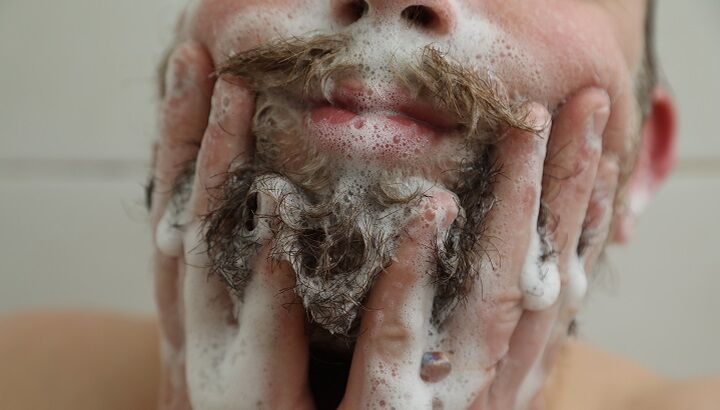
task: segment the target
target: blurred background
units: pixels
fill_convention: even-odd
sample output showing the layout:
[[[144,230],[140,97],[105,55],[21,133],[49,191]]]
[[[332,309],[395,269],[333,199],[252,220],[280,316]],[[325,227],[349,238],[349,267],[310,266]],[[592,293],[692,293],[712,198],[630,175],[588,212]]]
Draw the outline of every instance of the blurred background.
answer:
[[[51,1],[0,0],[0,316],[26,309],[80,307],[153,315],[150,235],[142,202],[142,192],[147,173],[150,147],[155,128],[154,70],[171,35],[171,30],[183,0]],[[665,1],[659,7],[658,38],[660,60],[681,108],[679,163],[675,174],[646,213],[631,245],[610,250],[609,267],[591,296],[580,319],[580,333],[588,340],[673,376],[686,377],[720,372],[720,255],[718,235],[720,228],[720,139],[716,130],[720,107],[720,4],[715,0]]]

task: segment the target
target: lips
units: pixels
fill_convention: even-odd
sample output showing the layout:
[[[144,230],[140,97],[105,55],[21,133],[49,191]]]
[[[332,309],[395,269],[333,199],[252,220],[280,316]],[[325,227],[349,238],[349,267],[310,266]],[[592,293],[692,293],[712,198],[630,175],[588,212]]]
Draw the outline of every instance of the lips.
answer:
[[[306,114],[306,125],[308,133],[320,149],[345,159],[375,162],[390,164],[411,162],[433,153],[454,131],[457,123],[452,116],[442,113],[423,100],[413,99],[401,89],[388,89],[371,92],[365,89],[359,81],[346,81],[336,83],[330,99],[313,104]]]

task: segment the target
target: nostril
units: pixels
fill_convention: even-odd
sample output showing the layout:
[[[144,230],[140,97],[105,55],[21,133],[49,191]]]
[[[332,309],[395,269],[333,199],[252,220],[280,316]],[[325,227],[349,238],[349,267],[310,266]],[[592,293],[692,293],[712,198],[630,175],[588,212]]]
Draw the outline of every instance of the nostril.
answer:
[[[339,19],[343,23],[347,25],[351,24],[359,20],[366,14],[369,9],[369,5],[366,1],[362,0],[350,0],[342,2],[336,10],[336,14]]]
[[[425,30],[441,33],[448,31],[447,23],[433,8],[421,5],[413,5],[405,8],[401,13],[401,17],[409,24]]]

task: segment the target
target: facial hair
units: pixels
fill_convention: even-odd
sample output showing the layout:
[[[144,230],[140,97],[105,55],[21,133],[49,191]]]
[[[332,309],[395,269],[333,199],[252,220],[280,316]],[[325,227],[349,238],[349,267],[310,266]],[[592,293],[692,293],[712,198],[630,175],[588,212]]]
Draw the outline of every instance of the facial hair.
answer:
[[[299,109],[288,96],[328,95],[327,89],[334,78],[362,71],[361,63],[347,57],[351,43],[341,36],[317,36],[271,42],[232,57],[218,69],[218,74],[236,77],[257,91],[253,129],[256,146],[255,156],[250,163],[234,164],[224,184],[214,189],[212,211],[204,220],[211,272],[218,275],[241,297],[252,273],[251,258],[260,244],[256,229],[259,219],[265,219],[272,231],[272,259],[290,262],[296,274],[296,292],[313,322],[334,334],[349,335],[360,314],[364,300],[376,279],[392,261],[397,242],[413,209],[433,185],[440,184],[455,194],[460,213],[447,232],[438,232],[434,250],[434,271],[427,273],[436,287],[432,319],[439,326],[476,283],[483,283],[478,262],[493,249],[484,234],[486,217],[494,205],[493,185],[502,169],[492,161],[495,142],[510,128],[537,131],[528,127],[522,101],[511,101],[497,81],[450,60],[431,46],[419,51],[417,61],[385,67],[393,79],[411,90],[413,95],[427,99],[436,107],[452,113],[458,120],[457,137],[464,142],[464,156],[431,164],[443,168],[442,178],[431,176],[421,167],[368,167],[329,156],[307,141]],[[261,215],[257,209],[257,194],[266,194],[278,201],[275,212]]]

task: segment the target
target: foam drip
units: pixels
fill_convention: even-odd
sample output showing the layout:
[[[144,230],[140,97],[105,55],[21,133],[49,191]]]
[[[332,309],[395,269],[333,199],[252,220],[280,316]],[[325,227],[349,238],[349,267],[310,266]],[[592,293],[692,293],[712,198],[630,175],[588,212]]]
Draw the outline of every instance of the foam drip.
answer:
[[[545,310],[554,304],[557,300],[559,296],[561,288],[561,280],[559,270],[556,262],[553,257],[543,261],[543,252],[541,248],[541,242],[539,234],[533,229],[524,267],[522,272],[520,285],[523,296],[523,307],[528,310],[535,311]]]
[[[182,244],[187,225],[191,220],[190,210],[188,208],[192,187],[194,171],[194,166],[191,172],[186,172],[178,176],[175,187],[173,187],[170,199],[164,212],[156,228],[155,235],[155,242],[158,250],[166,256],[175,257],[181,256],[183,251]]]
[[[588,287],[588,281],[586,272],[581,261],[575,254],[572,258],[568,271],[568,281],[566,293],[566,303],[574,310],[579,309],[586,295]]]
[[[172,202],[167,208],[164,213],[156,228],[155,240],[157,248],[166,256],[175,257],[179,257],[182,253],[182,240],[184,233],[184,223],[180,221],[186,221],[189,216],[185,205],[178,209]]]
[[[264,280],[270,273],[260,269],[254,269],[254,275],[248,282],[249,303],[245,303],[229,291],[224,283],[214,276],[208,277],[209,260],[206,252],[204,235],[199,222],[189,226],[184,238],[187,264],[184,284],[186,341],[186,370],[190,400],[194,409],[218,410],[244,408],[251,402],[254,408],[272,408],[272,404],[268,402],[277,387],[273,378],[268,372],[268,363],[274,356],[272,345],[277,337],[277,323],[268,317],[278,313],[268,313],[282,308],[278,307],[277,290]],[[266,244],[272,236],[269,219],[258,218],[256,230],[258,241]],[[274,206],[269,197],[263,196],[259,201],[259,213],[269,214]],[[252,252],[253,264],[260,263],[258,252]]]
[[[231,379],[233,371],[231,362],[238,363],[240,358],[245,356],[247,352],[242,348],[231,353],[231,347],[238,328],[227,325],[222,318],[227,314],[226,309],[214,302],[221,298],[223,288],[217,284],[217,278],[207,278],[207,267],[209,263],[205,250],[205,245],[199,224],[194,224],[189,227],[185,236],[186,253],[187,266],[184,281],[185,322],[186,334],[186,371],[190,400],[194,409],[230,409],[243,398],[239,395],[240,390],[232,385],[239,381]]]

